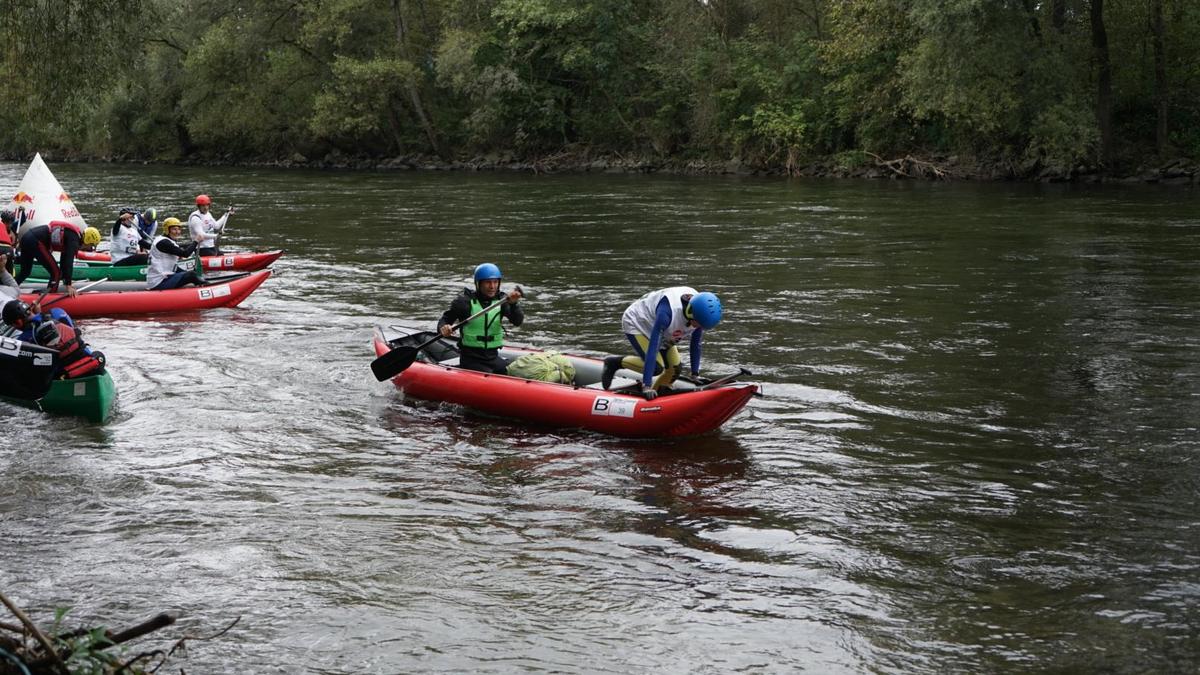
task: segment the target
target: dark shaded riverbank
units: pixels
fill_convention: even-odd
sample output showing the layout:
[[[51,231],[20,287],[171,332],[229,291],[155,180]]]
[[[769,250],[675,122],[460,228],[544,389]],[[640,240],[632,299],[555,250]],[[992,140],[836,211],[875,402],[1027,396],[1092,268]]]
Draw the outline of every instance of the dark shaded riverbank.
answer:
[[[1047,167],[1040,164],[977,160],[953,156],[920,157],[916,156],[882,157],[859,153],[806,160],[789,167],[735,160],[650,157],[644,155],[563,150],[546,155],[522,156],[512,153],[496,153],[463,159],[450,159],[420,154],[385,157],[356,156],[333,152],[316,159],[296,153],[288,157],[239,158],[229,154],[198,156],[172,160],[50,152],[41,153],[46,162],[148,164],[187,166],[318,169],[322,170],[485,171],[545,174],[655,174],[689,176],[723,176],[800,177],[911,180],[1105,184],[1156,184],[1174,186],[1200,185],[1200,160],[1180,158],[1160,163],[1148,162],[1126,170],[1103,170],[1093,167]],[[0,153],[0,159],[19,162],[33,158]]]

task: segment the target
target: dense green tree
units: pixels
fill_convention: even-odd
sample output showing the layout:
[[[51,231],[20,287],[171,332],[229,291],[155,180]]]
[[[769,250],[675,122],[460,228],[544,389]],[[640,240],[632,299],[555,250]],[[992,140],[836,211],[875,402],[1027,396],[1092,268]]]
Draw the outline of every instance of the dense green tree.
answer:
[[[1200,4],[1186,0],[467,0],[270,0],[235,5],[215,0],[0,0],[0,36],[9,47],[0,57],[9,105],[0,110],[0,139],[10,154],[53,149],[100,156],[223,160],[321,158],[332,152],[377,158],[432,153],[448,159],[496,152],[532,158],[563,151],[741,162],[790,171],[825,157],[957,156],[1008,165],[1023,173],[1090,166],[1125,167],[1200,153]]]

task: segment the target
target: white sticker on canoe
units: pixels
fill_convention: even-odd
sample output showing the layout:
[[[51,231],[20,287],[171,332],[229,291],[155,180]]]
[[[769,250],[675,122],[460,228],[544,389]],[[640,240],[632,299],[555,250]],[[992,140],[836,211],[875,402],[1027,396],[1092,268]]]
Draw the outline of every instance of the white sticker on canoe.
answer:
[[[73,395],[77,397],[85,396],[87,392],[87,382],[77,382],[74,384]]]
[[[598,396],[593,403],[591,414],[595,416],[615,416],[631,418],[634,417],[637,401],[629,398],[618,398]]]
[[[48,353],[35,353],[34,358],[33,365],[37,367],[47,367],[52,365],[53,361],[52,359],[53,355]]]
[[[230,288],[228,284],[209,287],[203,287],[198,290],[199,300],[208,300],[226,296],[231,294]]]
[[[228,256],[224,257],[211,257],[205,258],[205,266],[211,269],[233,268],[235,259],[233,258],[235,257]]]
[[[20,348],[20,342],[9,338],[2,338],[0,341],[0,353],[12,355],[18,355]]]

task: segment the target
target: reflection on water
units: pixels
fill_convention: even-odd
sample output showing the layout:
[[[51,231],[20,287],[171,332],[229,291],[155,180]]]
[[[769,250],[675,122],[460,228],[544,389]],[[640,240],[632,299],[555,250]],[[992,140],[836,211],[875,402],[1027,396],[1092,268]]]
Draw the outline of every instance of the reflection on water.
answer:
[[[239,626],[215,643],[195,644],[182,667],[195,672],[795,672],[1179,671],[1200,660],[1193,636],[1197,618],[1195,515],[1200,313],[1193,283],[1200,254],[1200,198],[1188,191],[643,177],[288,172],[51,164],[91,223],[107,223],[113,206],[137,201],[182,215],[197,188],[240,207],[230,227],[231,247],[288,249],[271,280],[238,310],[87,321],[86,337],[107,354],[120,393],[115,417],[103,427],[2,405],[9,441],[0,453],[0,587],[44,620],[63,605],[82,621],[136,622],[162,609],[179,612],[184,633],[209,633],[241,615]],[[488,417],[453,406],[410,401],[369,374],[371,327],[377,322],[434,321],[483,259],[530,292],[525,323],[508,340],[596,355],[625,348],[617,323],[624,306],[650,288],[687,282],[721,294],[728,320],[704,339],[704,373],[751,369],[766,392],[715,434],[668,441],[630,441]],[[0,185],[14,187],[25,167],[4,164]]]

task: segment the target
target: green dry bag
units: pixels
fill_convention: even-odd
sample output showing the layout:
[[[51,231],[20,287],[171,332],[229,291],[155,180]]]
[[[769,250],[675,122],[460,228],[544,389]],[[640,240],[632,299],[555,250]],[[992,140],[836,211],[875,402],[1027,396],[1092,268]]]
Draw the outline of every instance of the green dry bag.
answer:
[[[526,354],[519,357],[507,366],[507,375],[546,382],[569,384],[574,380],[575,369],[570,359],[554,351]]]

